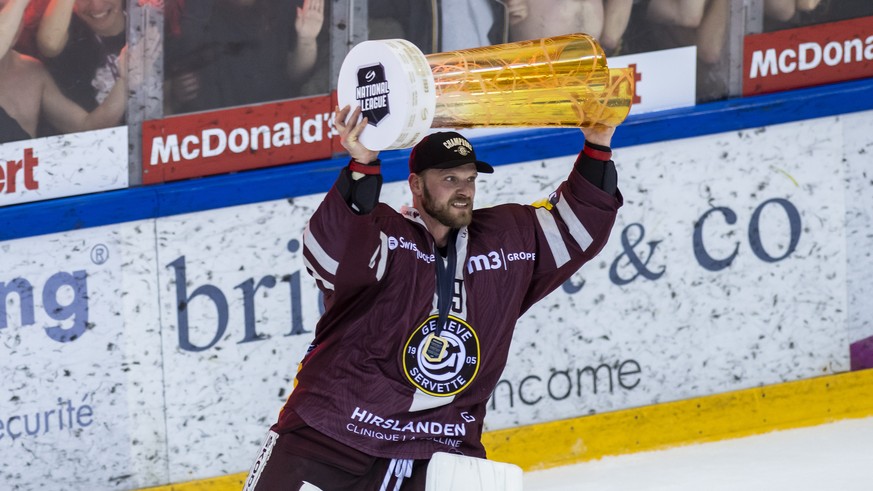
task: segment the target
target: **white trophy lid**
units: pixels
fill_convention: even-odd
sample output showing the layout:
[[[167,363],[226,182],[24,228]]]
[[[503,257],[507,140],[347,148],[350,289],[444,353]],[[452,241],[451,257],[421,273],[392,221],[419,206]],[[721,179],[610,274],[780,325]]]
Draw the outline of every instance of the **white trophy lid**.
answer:
[[[340,70],[337,89],[339,107],[361,107],[363,116],[368,118],[367,128],[360,134],[360,141],[365,147],[376,151],[411,147],[428,134],[433,120],[436,102],[433,74],[424,55],[414,44],[402,39],[364,41],[353,47],[344,60]]]

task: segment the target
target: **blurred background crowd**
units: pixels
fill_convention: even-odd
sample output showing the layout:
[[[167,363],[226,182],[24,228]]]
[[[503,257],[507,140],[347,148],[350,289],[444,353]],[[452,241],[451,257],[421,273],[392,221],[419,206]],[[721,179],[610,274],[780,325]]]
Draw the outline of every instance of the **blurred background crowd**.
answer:
[[[325,0],[130,0],[130,5],[147,6],[163,13],[163,114],[167,116],[328,93],[333,85],[329,77],[331,37],[345,35],[346,25],[331,26],[330,3]],[[731,0],[371,0],[366,3],[368,39],[404,38],[413,42],[426,54],[580,32],[596,36],[609,57],[696,45],[698,62],[697,102],[724,99],[728,94],[724,76]],[[0,0],[0,142],[11,141],[124,124],[129,79],[143,78],[143,63],[126,63],[129,58],[147,59],[158,54],[147,46],[138,46],[128,55],[129,7],[127,0]],[[762,0],[763,32],[873,15],[873,0]]]

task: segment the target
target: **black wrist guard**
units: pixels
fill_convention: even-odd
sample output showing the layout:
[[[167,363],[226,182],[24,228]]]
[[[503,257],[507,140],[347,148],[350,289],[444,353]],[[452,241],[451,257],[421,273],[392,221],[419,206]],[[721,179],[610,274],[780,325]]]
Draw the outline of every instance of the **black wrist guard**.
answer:
[[[354,212],[360,215],[369,213],[377,206],[383,181],[382,174],[366,175],[356,180],[351,177],[351,172],[349,168],[345,166],[341,171],[335,186],[345,201]]]
[[[611,159],[611,151],[609,147],[595,144],[586,141],[582,152],[580,152],[574,167],[584,178],[610,195],[614,195],[617,189],[617,172],[614,163]]]

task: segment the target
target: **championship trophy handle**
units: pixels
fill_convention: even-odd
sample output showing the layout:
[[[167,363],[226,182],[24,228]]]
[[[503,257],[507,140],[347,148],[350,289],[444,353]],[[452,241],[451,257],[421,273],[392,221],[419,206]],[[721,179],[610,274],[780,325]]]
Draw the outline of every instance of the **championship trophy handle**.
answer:
[[[368,41],[356,45],[346,57],[341,68],[338,84],[338,101],[340,105],[360,106],[369,126],[361,135],[361,142],[372,151],[412,147],[433,128],[524,127],[587,127],[595,125],[619,126],[629,114],[634,94],[634,69],[608,69],[605,53],[595,39],[586,34],[570,34],[562,36],[426,55],[410,42],[400,39]]]

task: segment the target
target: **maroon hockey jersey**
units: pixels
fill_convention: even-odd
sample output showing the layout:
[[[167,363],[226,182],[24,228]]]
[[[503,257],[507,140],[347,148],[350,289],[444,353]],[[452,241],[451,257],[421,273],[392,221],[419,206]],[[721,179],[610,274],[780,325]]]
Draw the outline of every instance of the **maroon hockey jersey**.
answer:
[[[449,344],[442,357],[429,356],[422,347],[437,324],[436,261],[442,260],[417,211],[406,207],[399,213],[383,203],[366,215],[355,214],[334,186],[311,218],[304,236],[304,262],[324,294],[326,311],[317,325],[313,344],[301,363],[296,385],[274,429],[281,433],[300,419],[323,434],[370,455],[387,458],[424,459],[439,451],[486,457],[480,440],[487,402],[504,369],[516,321],[529,307],[559,286],[600,251],[607,239],[622,201],[620,193],[609,195],[574,171],[542,207],[508,204],[474,211],[472,223],[459,231],[456,243],[457,258],[453,300],[449,320],[441,335]]]

